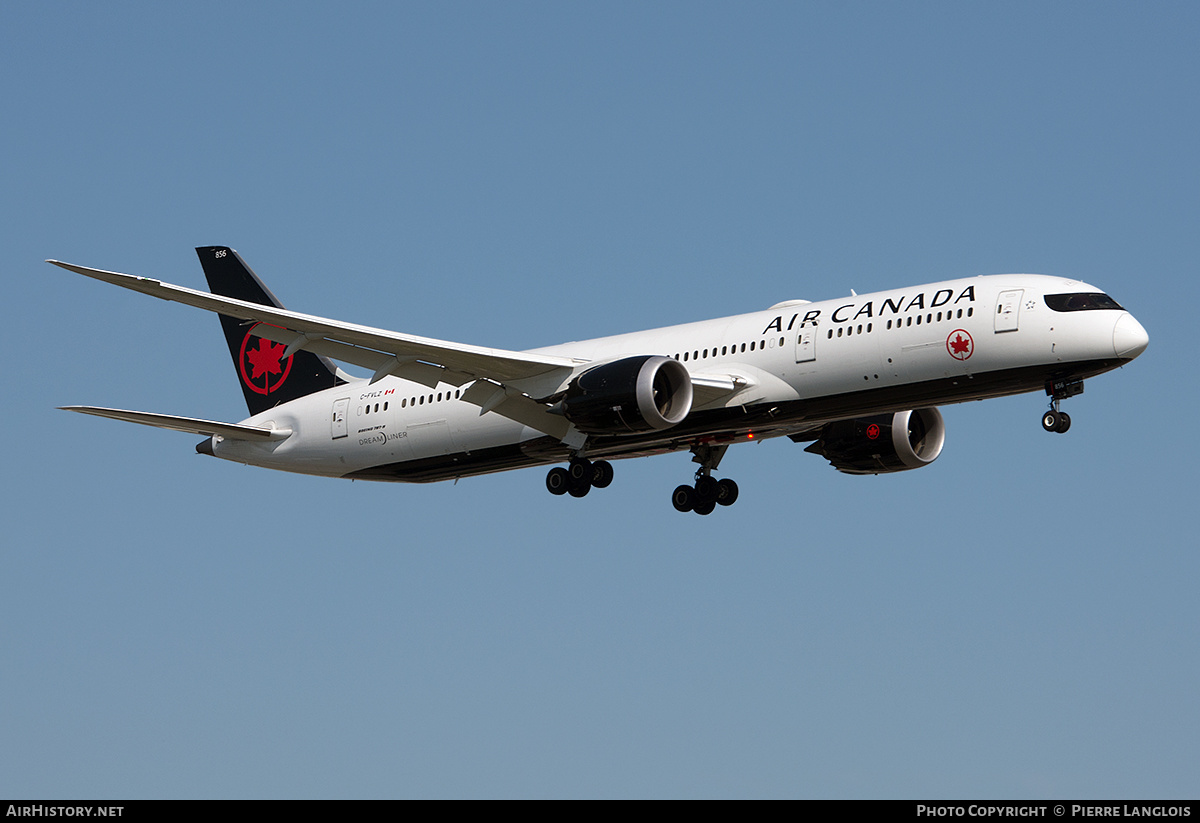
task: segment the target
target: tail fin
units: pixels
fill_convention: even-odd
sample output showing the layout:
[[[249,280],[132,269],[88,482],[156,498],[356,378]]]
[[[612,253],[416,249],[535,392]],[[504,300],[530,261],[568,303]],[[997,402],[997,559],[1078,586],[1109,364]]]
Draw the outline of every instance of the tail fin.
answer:
[[[220,320],[250,413],[257,414],[285,402],[344,383],[333,364],[325,358],[302,350],[283,360],[284,345],[260,338],[253,334],[253,325],[221,314]],[[283,309],[282,304],[258,278],[233,249],[222,246],[196,248],[212,294]]]

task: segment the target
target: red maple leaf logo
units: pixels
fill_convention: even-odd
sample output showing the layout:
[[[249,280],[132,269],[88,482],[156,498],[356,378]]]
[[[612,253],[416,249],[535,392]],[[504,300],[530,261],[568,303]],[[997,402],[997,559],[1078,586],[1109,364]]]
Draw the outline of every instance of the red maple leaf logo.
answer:
[[[248,350],[246,354],[248,360],[253,368],[252,379],[257,379],[270,374],[281,374],[283,370],[280,361],[285,348],[282,344],[278,344],[258,337],[259,348],[255,350]]]
[[[282,359],[286,346],[256,336],[252,333],[257,324],[243,338],[240,353],[240,373],[246,387],[255,393],[266,395],[280,388],[286,380],[292,366],[293,358]],[[257,341],[257,348],[251,348],[252,341]]]
[[[946,341],[947,352],[956,359],[963,360],[970,358],[973,352],[973,341],[969,333],[964,330],[959,329],[951,332]]]

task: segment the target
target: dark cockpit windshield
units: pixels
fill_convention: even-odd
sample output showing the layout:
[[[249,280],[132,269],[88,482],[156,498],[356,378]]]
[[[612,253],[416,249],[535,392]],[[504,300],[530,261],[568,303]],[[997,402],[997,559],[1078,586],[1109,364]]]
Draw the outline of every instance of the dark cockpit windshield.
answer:
[[[1054,311],[1065,312],[1096,310],[1123,310],[1122,306],[1106,294],[1100,293],[1070,293],[1066,294],[1045,295],[1045,304]]]

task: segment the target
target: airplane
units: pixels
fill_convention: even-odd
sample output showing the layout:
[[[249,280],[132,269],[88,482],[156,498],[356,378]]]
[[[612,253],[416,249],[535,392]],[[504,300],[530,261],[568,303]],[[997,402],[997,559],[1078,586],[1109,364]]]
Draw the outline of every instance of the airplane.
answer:
[[[202,454],[256,466],[306,474],[377,481],[432,482],[535,466],[551,466],[545,480],[550,493],[580,498],[614,480],[611,461],[688,450],[698,465],[691,484],[679,485],[670,496],[675,510],[707,515],[739,498],[736,481],[712,477],[730,445],[784,436],[843,472],[859,476],[925,468],[939,456],[946,438],[940,405],[1044,390],[1050,402],[1040,421],[1047,432],[1066,433],[1072,421],[1059,402],[1082,392],[1084,380],[1129,363],[1148,347],[1148,333],[1132,315],[1100,289],[1072,278],[1029,274],[977,276],[819,302],[788,299],[763,311],[522,351],[506,351],[410,335],[288,311],[231,247],[197,247],[211,293],[143,277],[48,260],[51,264],[114,285],[218,313],[250,415],[239,424],[87,405],[59,408],[205,436],[195,449]],[[347,374],[334,360],[365,368],[370,376]]]

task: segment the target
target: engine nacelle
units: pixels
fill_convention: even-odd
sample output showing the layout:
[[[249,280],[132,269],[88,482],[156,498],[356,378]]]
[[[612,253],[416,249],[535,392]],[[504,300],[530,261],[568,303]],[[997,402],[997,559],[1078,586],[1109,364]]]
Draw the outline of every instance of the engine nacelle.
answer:
[[[582,432],[592,434],[629,434],[669,428],[681,422],[691,410],[693,395],[692,383],[686,367],[674,359],[662,356],[644,355],[627,358],[597,366],[582,373],[569,384],[561,404],[563,415]]]
[[[920,468],[934,462],[944,446],[945,428],[942,416],[936,407],[835,422],[822,427],[820,438],[804,450],[825,456],[838,471],[851,474],[881,474]]]

